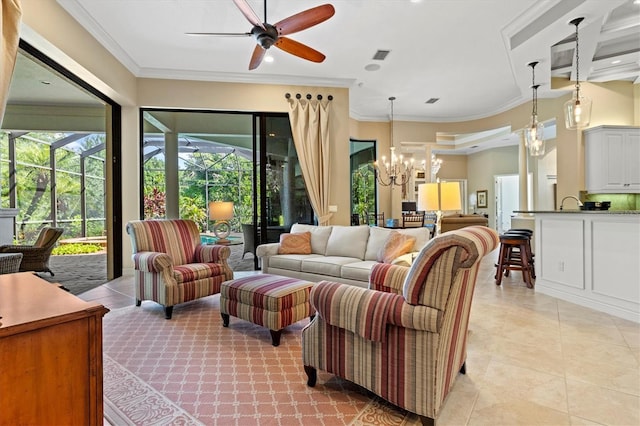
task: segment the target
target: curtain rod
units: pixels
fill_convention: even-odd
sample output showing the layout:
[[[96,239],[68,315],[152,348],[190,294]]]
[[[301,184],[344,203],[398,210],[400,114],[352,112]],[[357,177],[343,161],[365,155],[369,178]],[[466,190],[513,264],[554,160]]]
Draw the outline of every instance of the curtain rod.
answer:
[[[295,96],[298,100],[302,98],[302,95],[299,93],[298,92]],[[290,99],[292,95],[290,93],[286,93],[285,96],[286,99]],[[307,94],[306,97],[307,100],[311,100],[312,99],[312,95],[311,94]],[[319,94],[318,93],[317,98],[318,100],[322,100],[323,98],[323,96]],[[327,98],[330,101],[334,100],[332,95],[328,95]]]

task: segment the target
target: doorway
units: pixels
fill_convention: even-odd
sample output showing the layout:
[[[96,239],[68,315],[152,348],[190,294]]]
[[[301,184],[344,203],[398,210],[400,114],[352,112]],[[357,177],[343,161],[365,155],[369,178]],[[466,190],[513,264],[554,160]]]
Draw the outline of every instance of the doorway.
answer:
[[[496,176],[495,181],[495,209],[496,213],[495,217],[496,221],[495,228],[500,234],[511,228],[511,217],[514,210],[518,210],[519,202],[519,175],[505,175],[503,176]]]
[[[520,210],[519,199],[520,199],[519,184],[519,175],[515,174],[511,175],[501,175],[495,177],[495,228],[499,233],[503,233],[511,228],[511,218],[516,210]],[[527,192],[529,195],[527,202],[527,208],[531,210],[531,204],[532,174],[529,174],[527,181]]]

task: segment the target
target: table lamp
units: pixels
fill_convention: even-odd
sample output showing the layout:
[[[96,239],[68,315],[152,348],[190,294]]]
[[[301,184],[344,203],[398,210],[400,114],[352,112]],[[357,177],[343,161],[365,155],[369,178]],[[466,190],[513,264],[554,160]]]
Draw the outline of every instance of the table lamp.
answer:
[[[233,219],[233,209],[234,205],[233,202],[217,201],[209,202],[209,218],[215,222],[213,230],[218,240],[216,243],[229,243],[228,237],[231,230],[228,220]]]
[[[418,185],[418,209],[425,211],[435,211],[437,216],[436,225],[436,234],[440,234],[440,222],[443,211],[450,211],[461,210],[460,186],[458,182],[437,182]]]

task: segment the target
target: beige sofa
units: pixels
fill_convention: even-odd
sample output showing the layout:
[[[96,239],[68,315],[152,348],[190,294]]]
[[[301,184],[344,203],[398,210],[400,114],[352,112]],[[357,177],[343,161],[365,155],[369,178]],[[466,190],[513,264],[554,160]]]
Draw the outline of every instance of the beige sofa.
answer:
[[[488,218],[482,215],[471,215],[455,214],[457,215],[444,216],[441,218],[440,227],[440,233],[463,228],[468,226],[479,225],[484,226],[488,226]]]
[[[278,254],[279,243],[262,244],[257,247],[256,254],[260,261],[263,273],[285,276],[317,282],[324,279],[367,288],[371,269],[377,262],[378,252],[393,230],[417,238],[411,252],[397,258],[391,263],[400,265],[409,266],[415,256],[430,240],[430,231],[427,227],[395,230],[380,227],[360,226],[319,226],[294,224],[291,229],[291,233],[300,233],[308,231],[311,233],[311,254]]]

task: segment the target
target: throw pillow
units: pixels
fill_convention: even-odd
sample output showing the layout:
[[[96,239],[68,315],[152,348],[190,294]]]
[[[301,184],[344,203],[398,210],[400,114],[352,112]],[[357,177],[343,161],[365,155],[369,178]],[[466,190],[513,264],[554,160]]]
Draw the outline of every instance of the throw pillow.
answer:
[[[280,235],[280,245],[278,250],[278,254],[311,254],[311,232],[305,232],[301,233],[284,233]]]
[[[377,261],[384,263],[390,263],[398,257],[409,252],[412,248],[416,240],[415,237],[402,234],[396,231],[390,233],[385,242],[378,252]]]

